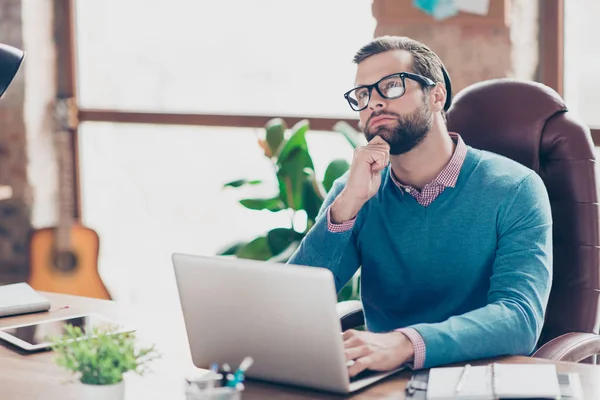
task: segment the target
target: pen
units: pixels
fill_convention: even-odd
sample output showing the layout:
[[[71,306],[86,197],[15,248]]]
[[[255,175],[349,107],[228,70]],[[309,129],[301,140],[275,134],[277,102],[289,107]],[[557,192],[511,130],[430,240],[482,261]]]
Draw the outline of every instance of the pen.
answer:
[[[208,384],[207,386],[209,390],[214,388],[214,379],[217,373],[218,369],[218,364],[216,363],[212,363],[210,369],[211,375],[209,379]]]
[[[227,386],[234,387],[239,383],[243,382],[245,373],[247,369],[251,367],[254,361],[253,358],[248,356],[244,358],[240,365],[233,375],[232,379],[227,381]]]
[[[466,364],[463,369],[458,382],[455,389],[455,395],[459,393],[461,391],[471,366],[470,364]]]
[[[249,357],[245,357],[243,361],[241,363],[236,372],[236,374],[240,372],[243,373],[245,373],[252,365],[254,361],[253,358],[248,356]]]
[[[224,363],[222,366],[222,381],[221,386],[227,386],[228,381],[231,369],[228,363]]]

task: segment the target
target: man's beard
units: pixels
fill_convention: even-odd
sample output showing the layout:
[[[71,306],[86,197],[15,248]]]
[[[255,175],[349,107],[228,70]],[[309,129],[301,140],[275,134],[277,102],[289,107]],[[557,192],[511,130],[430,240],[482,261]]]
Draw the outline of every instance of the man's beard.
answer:
[[[426,137],[432,126],[432,114],[426,102],[422,107],[410,114],[405,116],[390,112],[373,113],[366,125],[368,126],[371,119],[377,116],[386,115],[397,118],[396,124],[391,126],[382,125],[378,126],[371,130],[367,129],[362,130],[368,142],[376,136],[379,136],[387,142],[390,146],[390,155],[398,155],[406,153],[418,146]]]

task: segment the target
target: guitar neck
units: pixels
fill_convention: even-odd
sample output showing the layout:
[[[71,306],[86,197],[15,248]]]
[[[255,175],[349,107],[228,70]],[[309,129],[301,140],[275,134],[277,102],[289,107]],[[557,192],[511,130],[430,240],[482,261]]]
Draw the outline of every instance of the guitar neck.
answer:
[[[75,208],[74,197],[74,171],[73,166],[71,142],[73,118],[71,114],[77,110],[73,108],[70,100],[60,100],[57,104],[57,116],[58,128],[55,137],[55,149],[58,162],[58,198],[57,241],[56,243],[58,250],[68,251],[71,247],[71,241],[70,234],[72,225],[75,221],[74,212]]]

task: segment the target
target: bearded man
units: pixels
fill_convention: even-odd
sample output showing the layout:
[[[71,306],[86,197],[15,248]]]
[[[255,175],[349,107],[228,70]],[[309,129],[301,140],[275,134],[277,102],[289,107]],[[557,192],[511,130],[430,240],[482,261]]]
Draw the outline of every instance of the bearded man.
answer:
[[[424,44],[406,37],[384,36],[367,43],[353,56],[357,69],[354,87],[344,95],[350,107],[359,113],[360,126],[369,144],[356,149],[350,170],[336,181],[324,202],[317,221],[290,260],[290,264],[328,268],[333,273],[338,293],[361,266],[361,296],[366,322],[366,331],[349,330],[343,333],[349,374],[353,377],[364,370],[388,370],[403,365],[416,369],[503,355],[529,355],[534,352],[542,328],[552,280],[552,221],[549,199],[543,182],[535,172],[508,158],[474,148],[463,142],[459,132],[448,132],[445,113],[451,102],[450,79],[439,57]]]

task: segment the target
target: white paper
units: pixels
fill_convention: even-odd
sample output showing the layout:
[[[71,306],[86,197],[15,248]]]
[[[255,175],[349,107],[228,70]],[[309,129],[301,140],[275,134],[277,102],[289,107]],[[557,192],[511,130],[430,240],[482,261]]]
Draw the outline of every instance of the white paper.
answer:
[[[481,15],[487,15],[489,10],[490,0],[455,0],[455,5],[458,10],[464,12],[476,14]]]
[[[433,17],[437,20],[442,20],[454,16],[458,14],[458,10],[455,4],[455,0],[439,0],[433,12]]]
[[[494,364],[495,379],[492,375],[492,364],[482,366],[472,366],[466,376],[460,393],[456,393],[457,386],[463,372],[463,367],[444,367],[432,368],[429,375],[427,395],[427,400],[484,400],[498,398],[508,399],[515,398],[531,399],[538,398],[550,398],[555,399],[560,398],[560,390],[555,364]],[[496,385],[493,389],[493,381]],[[494,388],[496,392],[496,396],[494,396]]]
[[[556,366],[553,364],[496,364],[496,374],[499,385],[497,392],[498,397],[503,398],[560,398],[560,388],[557,376]]]
[[[43,311],[48,310],[51,305],[47,299],[41,295],[25,282],[21,282],[19,283],[9,284],[0,286],[0,317],[32,312]]]

